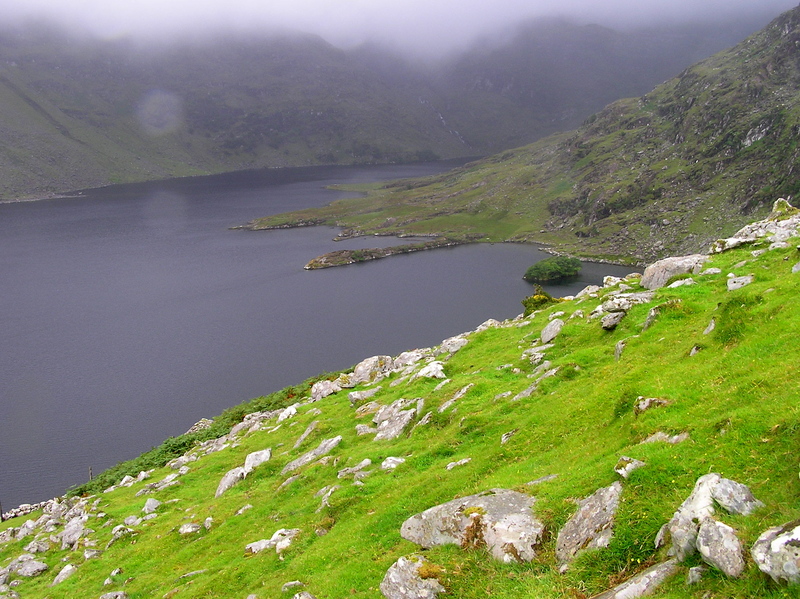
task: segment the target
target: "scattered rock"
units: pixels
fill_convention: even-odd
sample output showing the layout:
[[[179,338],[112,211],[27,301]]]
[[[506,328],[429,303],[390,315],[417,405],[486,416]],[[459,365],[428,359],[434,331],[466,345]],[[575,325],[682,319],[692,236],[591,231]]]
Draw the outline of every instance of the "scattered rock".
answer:
[[[297,580],[291,581],[286,583],[282,585],[281,591],[285,593],[290,591],[294,589],[301,588],[305,586],[301,581]]]
[[[591,599],[636,599],[653,593],[657,587],[678,571],[678,564],[676,560],[669,560],[669,561],[658,564],[633,577],[627,581],[610,590],[595,596]]]
[[[526,486],[532,486],[536,485],[556,479],[559,476],[556,474],[550,474],[526,483],[525,482]]]
[[[308,437],[319,425],[319,421],[315,420],[310,423],[302,435],[298,438],[293,447],[295,449],[299,448],[302,444]]]
[[[780,526],[772,527],[760,535],[751,550],[751,556],[761,571],[768,575],[776,582],[786,582],[793,585],[800,584],[800,520],[796,520]]]
[[[501,445],[503,445],[507,443],[519,430],[520,429],[515,429],[503,434],[501,438]]]
[[[199,532],[202,528],[200,524],[196,523],[188,523],[180,526],[178,531],[180,535],[193,534]]]
[[[668,288],[676,288],[680,287],[685,286],[695,285],[697,283],[691,278],[684,279],[680,279],[668,285]]]
[[[245,477],[245,471],[244,467],[237,467],[228,471],[223,477],[218,485],[215,493],[215,497],[219,497],[228,490]]]
[[[625,456],[621,456],[614,468],[614,471],[624,478],[627,479],[633,471],[646,465],[645,462]]]
[[[469,390],[474,387],[474,383],[470,383],[465,386],[454,394],[452,398],[446,401],[438,408],[438,412],[442,413],[452,406],[455,402],[464,397]]]
[[[646,398],[642,396],[639,396],[634,405],[634,414],[637,416],[650,409],[658,407],[663,407],[669,405],[669,401],[661,398]]]
[[[334,381],[326,380],[315,382],[311,389],[311,400],[315,402],[335,393],[341,391],[342,387]]]
[[[383,388],[379,385],[369,389],[358,391],[350,392],[348,396],[351,406],[355,406],[355,404],[370,398],[376,394]]]
[[[59,584],[74,574],[77,569],[77,567],[72,564],[66,564],[61,570],[55,578],[51,586]]]
[[[23,577],[35,577],[40,575],[49,569],[45,563],[31,559],[23,562],[16,570],[16,574]]]
[[[703,263],[708,260],[708,256],[700,254],[678,257],[672,257],[657,261],[646,268],[641,279],[640,284],[647,289],[654,290],[664,286],[670,278],[677,275],[693,273],[699,270]]]
[[[281,554],[286,549],[290,546],[293,540],[302,531],[299,529],[278,529],[269,540],[261,540],[247,545],[245,548],[245,554],[256,554],[266,549],[275,548],[277,554]]]
[[[337,478],[341,479],[348,477],[352,477],[356,474],[362,471],[366,468],[372,465],[372,462],[368,457],[361,462],[355,466],[343,469],[338,472]]]
[[[317,448],[306,453],[294,460],[290,462],[282,469],[281,474],[286,474],[298,469],[333,450],[342,440],[341,435],[336,437],[322,441]]]
[[[747,275],[745,276],[728,278],[727,283],[727,287],[728,291],[732,291],[740,289],[754,282],[754,275]]]
[[[394,361],[390,356],[380,355],[367,358],[356,365],[353,372],[349,378],[349,383],[346,387],[352,387],[361,384],[377,382],[389,375],[394,367]]]
[[[444,340],[441,344],[438,353],[446,353],[453,354],[468,344],[468,339],[462,335],[458,335]]]
[[[644,444],[658,442],[663,442],[674,445],[681,443],[689,439],[689,433],[686,432],[675,435],[668,435],[662,431],[658,431],[645,439],[640,443]]]
[[[386,599],[435,599],[439,593],[444,593],[445,589],[435,577],[421,577],[420,570],[427,567],[429,563],[424,557],[416,555],[402,557],[390,567],[380,585],[381,592]]]
[[[457,544],[463,547],[486,547],[494,558],[504,562],[529,562],[534,558],[544,530],[544,524],[534,517],[532,508],[536,498],[510,490],[494,489],[483,493],[453,500],[431,508],[406,520],[401,527],[401,536],[425,548],[445,544]]]
[[[148,498],[143,506],[142,511],[146,514],[150,514],[155,513],[159,506],[163,505],[159,500],[152,498]]]
[[[741,544],[733,528],[712,518],[707,518],[701,522],[697,536],[696,543],[697,548],[706,563],[718,569],[730,577],[737,577],[741,575],[745,566]]]
[[[365,424],[359,424],[355,426],[357,436],[360,436],[377,433],[377,428],[371,427]]]
[[[695,566],[690,568],[687,575],[686,585],[691,585],[699,583],[701,581],[702,577],[706,571],[706,567],[702,566]]]
[[[619,503],[622,490],[621,482],[615,482],[611,486],[600,489],[590,496],[580,501],[578,512],[574,514],[559,532],[556,547],[556,556],[559,563],[561,572],[566,571],[568,565],[576,556],[578,552],[588,549],[607,547],[613,535],[613,522]]]
[[[374,440],[391,440],[396,438],[401,434],[417,415],[416,407],[408,407],[418,401],[400,398],[389,406],[385,406],[380,409],[373,418],[373,422],[377,425],[377,433]]]
[[[626,316],[626,312],[620,311],[618,312],[612,312],[608,314],[601,319],[601,325],[603,329],[608,330],[614,330],[624,318]]]
[[[459,467],[465,465],[471,461],[471,458],[465,458],[460,460],[448,463],[445,469],[449,471],[457,467]]]
[[[99,599],[128,599],[128,595],[126,593],[119,591],[107,593],[101,595]]]
[[[540,335],[541,343],[544,344],[548,344],[559,334],[565,323],[562,319],[554,319],[543,329]]]
[[[392,470],[406,461],[404,458],[396,457],[388,457],[381,463],[381,469],[386,470]]]
[[[445,376],[443,368],[443,363],[439,361],[432,361],[424,367],[418,372],[416,376],[419,377],[445,379]]]
[[[292,599],[316,599],[316,597],[307,591],[301,591],[293,596]]]

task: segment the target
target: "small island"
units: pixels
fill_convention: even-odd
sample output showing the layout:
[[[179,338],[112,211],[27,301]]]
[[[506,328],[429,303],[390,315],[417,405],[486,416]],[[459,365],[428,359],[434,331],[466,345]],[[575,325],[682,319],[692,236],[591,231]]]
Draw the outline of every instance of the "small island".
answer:
[[[526,272],[523,279],[531,283],[543,283],[569,279],[577,276],[581,269],[582,265],[579,259],[563,256],[557,256],[544,259],[531,266]]]

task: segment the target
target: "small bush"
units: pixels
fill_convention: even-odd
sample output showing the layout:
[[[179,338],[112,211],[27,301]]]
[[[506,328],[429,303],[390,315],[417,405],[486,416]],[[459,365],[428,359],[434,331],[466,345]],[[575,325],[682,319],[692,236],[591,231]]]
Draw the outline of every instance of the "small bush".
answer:
[[[578,275],[582,266],[581,261],[575,258],[561,256],[558,256],[542,260],[531,266],[526,272],[522,279],[532,283],[550,282],[574,277]]]
[[[537,310],[559,301],[543,290],[541,286],[537,284],[534,290],[534,294],[528,297],[524,298],[521,302],[525,309],[524,312],[524,316],[528,316]]]

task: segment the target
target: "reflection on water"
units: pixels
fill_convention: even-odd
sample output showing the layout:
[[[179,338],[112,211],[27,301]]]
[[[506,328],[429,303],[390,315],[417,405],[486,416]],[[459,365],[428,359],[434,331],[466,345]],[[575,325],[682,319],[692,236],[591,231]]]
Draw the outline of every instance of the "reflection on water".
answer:
[[[214,416],[227,407],[323,372],[346,368],[368,356],[433,345],[447,337],[473,328],[489,318],[504,319],[522,312],[520,300],[532,291],[520,277],[531,264],[545,255],[530,246],[506,244],[465,246],[406,255],[348,267],[309,272],[301,268],[311,258],[335,249],[372,247],[390,240],[369,238],[333,243],[334,229],[312,228],[266,232],[232,231],[227,228],[272,213],[327,203],[345,194],[323,190],[324,185],[430,174],[442,165],[392,167],[292,169],[135,185],[88,192],[76,199],[0,205],[0,414],[0,501],[6,506],[45,499],[85,480],[90,465],[95,472],[143,452],[169,436],[181,434],[200,418]],[[629,269],[587,264],[580,281],[564,287],[547,288],[555,295],[571,294],[606,274],[625,274]]]

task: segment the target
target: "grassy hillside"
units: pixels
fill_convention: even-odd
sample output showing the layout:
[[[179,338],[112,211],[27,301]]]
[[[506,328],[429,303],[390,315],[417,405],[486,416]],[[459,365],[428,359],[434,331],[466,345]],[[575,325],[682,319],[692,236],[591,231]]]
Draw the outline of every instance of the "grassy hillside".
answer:
[[[573,132],[553,136],[526,147],[502,153],[453,172],[415,183],[404,182],[378,191],[367,198],[339,202],[323,209],[273,217],[253,223],[253,229],[313,219],[363,233],[442,234],[451,237],[470,235],[493,241],[525,241],[551,245],[556,251],[642,264],[662,256],[695,251],[768,211],[772,197],[797,193],[797,132],[800,128],[798,41],[800,37],[800,7],[786,13],[737,46],[701,62],[642,97],[613,102]]]
[[[641,291],[638,277],[610,281],[593,294],[551,305],[527,317],[484,326],[464,336],[468,343],[453,353],[426,350],[416,369],[437,357],[449,382],[394,373],[380,382],[375,396],[351,402],[347,393],[376,387],[366,383],[308,403],[307,385],[261,401],[249,409],[276,409],[298,401],[296,414],[276,412],[254,430],[233,436],[229,447],[187,463],[176,484],[142,495],[144,487],[180,471],[157,467],[146,479],[104,494],[85,486],[89,533],[71,551],[54,546],[34,556],[50,568],[34,579],[10,575],[13,591],[26,598],[99,597],[103,592],[124,591],[128,597],[289,597],[298,590],[282,592],[282,584],[299,579],[316,598],[380,597],[378,586],[392,562],[419,549],[399,536],[400,525],[410,516],[444,501],[500,486],[536,496],[534,510],[548,530],[534,562],[505,564],[491,560],[485,550],[443,545],[424,552],[450,598],[591,597],[663,558],[666,550],[653,548],[656,534],[691,491],[698,477],[712,471],[747,485],[765,505],[750,517],[717,514],[735,529],[746,548],[767,528],[799,518],[800,486],[797,475],[800,387],[793,365],[800,350],[798,338],[800,274],[792,270],[800,258],[797,239],[765,253],[770,239],[713,256],[704,267],[721,269],[717,274],[694,275],[695,285],[659,289],[649,303],[634,306],[614,331],[604,330],[591,311],[616,294]],[[622,455],[646,462],[623,483],[622,499],[609,548],[583,553],[563,575],[553,560],[557,531],[576,510],[576,501],[619,479],[613,468]],[[706,597],[797,597],[796,589],[773,583],[747,557],[744,575],[734,580],[711,568],[695,586],[684,584],[688,567],[701,563],[695,555],[654,596],[663,598]],[[356,433],[356,424],[369,424],[374,414],[356,411],[370,401],[386,406],[401,398],[425,401],[409,428],[395,440],[381,441]],[[214,495],[221,478],[251,453],[271,447],[272,457],[220,497]],[[301,531],[287,550],[245,555],[245,546],[287,528]],[[539,345],[540,333],[556,314],[566,323],[551,347],[539,351],[548,364],[543,368],[523,352]],[[45,540],[62,529],[0,543],[0,569],[19,556],[34,538]],[[337,435],[342,441],[323,458],[284,474],[289,462]],[[129,516],[139,516],[148,497],[162,502],[152,520],[129,522],[130,532],[108,546],[117,527]],[[369,458],[369,474],[358,482],[336,474]],[[668,404],[636,415],[633,407],[639,396],[664,399]],[[656,432],[689,435],[682,443],[641,443]],[[249,410],[245,406],[216,420],[216,436]],[[728,273],[754,276],[752,285],[727,291]],[[526,397],[515,399],[547,369],[558,369]],[[78,566],[73,576],[51,588],[55,576],[67,564]],[[395,470],[381,470],[380,463],[390,456],[406,459]],[[0,533],[23,524],[24,517],[0,523]],[[660,307],[660,316],[645,330],[643,325],[653,307]],[[197,524],[198,532],[179,534],[185,524]],[[621,341],[625,348],[618,360],[614,352]],[[448,464],[466,459],[468,463],[448,469]],[[127,465],[133,474],[146,465]],[[0,586],[0,597],[12,592]]]

